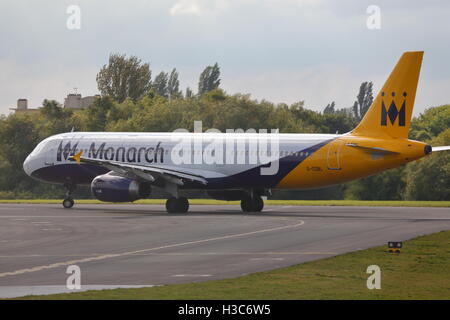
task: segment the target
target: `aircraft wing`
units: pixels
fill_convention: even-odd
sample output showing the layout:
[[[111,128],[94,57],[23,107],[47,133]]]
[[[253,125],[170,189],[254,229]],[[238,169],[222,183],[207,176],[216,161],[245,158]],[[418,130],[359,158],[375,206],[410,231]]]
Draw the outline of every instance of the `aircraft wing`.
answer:
[[[437,147],[432,147],[432,152],[436,152],[450,150],[450,146],[441,146]]]
[[[191,181],[198,182],[205,185],[207,184],[207,180],[202,176],[187,172],[170,169],[162,168],[154,166],[129,164],[125,163],[107,160],[82,157],[80,153],[69,158],[69,160],[79,163],[85,163],[92,164],[104,167],[118,174],[128,178],[148,181],[153,183],[157,178],[161,178],[169,182],[179,185],[183,185],[185,181]]]

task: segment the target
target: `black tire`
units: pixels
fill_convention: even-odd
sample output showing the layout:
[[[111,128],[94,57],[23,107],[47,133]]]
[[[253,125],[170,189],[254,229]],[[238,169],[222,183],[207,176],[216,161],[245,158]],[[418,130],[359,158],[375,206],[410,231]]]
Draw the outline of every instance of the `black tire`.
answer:
[[[177,212],[177,199],[173,197],[170,197],[166,202],[166,209],[168,213],[173,213]]]
[[[74,204],[74,200],[71,198],[65,198],[62,203],[63,207],[67,209],[72,208]]]
[[[253,206],[252,199],[250,197],[246,197],[241,200],[241,208],[243,212],[250,212],[254,209],[252,208]]]
[[[177,201],[177,212],[182,213],[187,213],[187,212],[189,208],[189,202],[187,198],[185,197],[180,197],[176,199]]]
[[[261,197],[258,196],[253,198],[253,211],[256,212],[261,212],[264,206],[264,203]]]

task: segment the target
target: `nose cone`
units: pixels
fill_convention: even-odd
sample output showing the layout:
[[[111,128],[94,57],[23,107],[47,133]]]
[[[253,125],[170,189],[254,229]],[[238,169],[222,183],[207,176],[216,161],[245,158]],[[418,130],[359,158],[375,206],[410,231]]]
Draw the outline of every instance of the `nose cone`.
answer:
[[[25,160],[23,164],[23,168],[25,172],[28,176],[31,176],[32,171],[31,164],[31,156],[29,155]]]

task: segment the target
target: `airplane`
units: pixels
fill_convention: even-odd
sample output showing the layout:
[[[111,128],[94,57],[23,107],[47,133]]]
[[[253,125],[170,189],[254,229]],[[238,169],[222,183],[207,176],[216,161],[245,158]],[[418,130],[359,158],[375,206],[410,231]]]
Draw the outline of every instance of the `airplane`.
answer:
[[[74,204],[72,194],[77,185],[90,185],[93,196],[99,200],[107,202],[130,202],[148,197],[154,187],[167,191],[166,209],[168,213],[186,213],[189,208],[189,200],[181,194],[185,189],[203,189],[214,199],[240,201],[242,212],[261,212],[264,205],[262,196],[269,194],[271,189],[313,189],[339,184],[364,177],[414,161],[437,151],[450,150],[450,146],[433,147],[425,143],[408,139],[408,134],[423,55],[423,50],[403,54],[360,123],[350,132],[343,134],[252,133],[162,132],[149,133],[121,132],[72,132],[53,135],[40,142],[25,160],[23,166],[25,173],[38,180],[62,185],[68,190],[62,204],[64,208],[71,208]],[[268,140],[273,142],[268,152]],[[228,149],[222,151],[224,144]],[[267,147],[263,148],[263,139]]]

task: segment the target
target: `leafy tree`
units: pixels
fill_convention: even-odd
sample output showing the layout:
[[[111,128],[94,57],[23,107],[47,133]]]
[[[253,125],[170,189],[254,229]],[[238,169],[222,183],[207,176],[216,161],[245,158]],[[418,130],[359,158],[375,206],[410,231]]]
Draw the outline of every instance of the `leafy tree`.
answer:
[[[355,126],[356,128],[357,123],[354,118],[349,116],[342,113],[337,113],[335,114],[324,114],[323,118],[322,118],[321,122],[323,122],[323,126],[324,128],[322,132],[325,133],[338,133],[342,134],[351,131]]]
[[[108,115],[109,111],[115,107],[114,102],[110,97],[106,96],[107,97],[100,97],[96,98],[89,108],[85,109],[86,119],[86,129],[89,131],[104,131],[106,127]]]
[[[401,167],[381,172],[371,176],[347,183],[345,190],[345,198],[355,200],[402,200],[403,191],[405,184],[403,177],[405,168],[404,167]]]
[[[70,120],[73,114],[73,110],[62,108],[58,102],[54,100],[44,100],[43,105],[40,109],[40,115],[46,119],[44,121],[40,121],[38,125],[40,128],[40,135],[44,137],[48,136],[53,134],[66,132],[71,130],[76,125]]]
[[[219,87],[221,79],[220,78],[220,69],[217,62],[212,66],[207,66],[200,75],[198,87],[198,94],[201,95],[207,92]]]
[[[335,103],[333,100],[331,103],[327,104],[327,105],[324,110],[323,113],[326,114],[334,114],[336,112],[335,109]]]
[[[408,200],[432,200],[441,201],[450,199],[450,152],[445,151],[433,153],[425,159],[412,163],[408,166],[406,178],[405,198]],[[437,146],[444,145],[450,145],[450,130],[448,127],[446,130],[441,132],[437,137],[430,141],[431,145]]]
[[[179,88],[178,71],[174,68],[170,74],[168,81],[168,94],[170,99],[174,99],[182,97],[182,93]]]
[[[445,129],[450,127],[450,105],[442,105],[442,106],[431,108],[429,108],[422,114],[411,122],[411,127],[409,135],[411,139],[422,141],[426,141],[431,139],[439,135]]]
[[[109,58],[109,63],[103,66],[96,77],[98,88],[103,96],[110,96],[116,101],[121,102],[130,97],[134,102],[138,99],[150,88],[151,82],[151,72],[148,63],[142,63],[141,60],[134,56],[127,58],[126,55],[115,54],[111,54]]]
[[[31,116],[32,115],[26,115],[15,114],[3,119],[0,126],[0,156],[21,173],[23,172],[22,167],[23,162],[28,155],[38,143],[40,139],[38,130]]]
[[[360,87],[359,92],[357,96],[357,100],[354,103],[353,108],[353,113],[355,118],[359,120],[361,120],[371,105],[373,101],[373,94],[372,92],[373,86],[372,82],[363,82]]]
[[[186,90],[185,97],[187,98],[191,98],[195,95],[194,94],[190,87],[187,87]]]
[[[152,85],[152,89],[158,94],[163,97],[168,98],[169,96],[169,91],[168,82],[169,78],[168,74],[164,72],[160,72],[156,77]]]
[[[45,99],[43,102],[43,106],[40,109],[41,114],[49,119],[59,119],[63,117],[65,117],[65,111],[69,111],[68,109],[64,110],[58,102],[54,100],[49,100]]]

